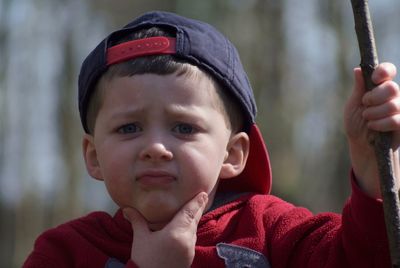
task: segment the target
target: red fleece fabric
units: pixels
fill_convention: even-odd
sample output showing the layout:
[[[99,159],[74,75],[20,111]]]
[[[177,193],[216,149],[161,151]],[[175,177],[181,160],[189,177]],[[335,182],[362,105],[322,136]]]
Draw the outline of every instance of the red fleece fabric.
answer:
[[[222,242],[252,249],[263,254],[273,268],[288,267],[390,267],[390,261],[383,215],[382,202],[368,197],[352,182],[352,195],[343,209],[343,214],[325,213],[314,215],[305,208],[297,207],[271,195],[250,194],[241,197],[204,215],[199,223],[197,237],[196,252],[192,267],[225,267],[224,260],[217,255],[216,244]],[[104,267],[110,258],[115,259],[129,267],[138,267],[129,259],[133,234],[129,222],[124,219],[120,209],[113,217],[103,212],[95,212],[47,231],[38,238],[33,250],[23,267]]]

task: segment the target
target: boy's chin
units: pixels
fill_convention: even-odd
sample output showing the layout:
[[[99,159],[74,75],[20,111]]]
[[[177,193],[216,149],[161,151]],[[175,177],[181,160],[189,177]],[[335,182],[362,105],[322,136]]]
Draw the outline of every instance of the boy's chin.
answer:
[[[162,229],[172,220],[174,215],[171,215],[173,216],[162,218],[159,217],[151,219],[153,218],[147,219],[149,218],[145,217],[147,221],[149,229],[152,231],[157,231]]]
[[[143,215],[147,222],[150,230],[155,231],[162,229],[165,226],[172,220],[176,213],[177,213],[178,209],[174,210],[170,209],[163,209],[159,208],[161,209],[148,211],[144,210],[142,212],[139,208],[139,212]]]
[[[154,231],[152,232],[158,231],[164,228],[169,222],[161,223],[150,223],[149,221],[148,226],[149,230]]]

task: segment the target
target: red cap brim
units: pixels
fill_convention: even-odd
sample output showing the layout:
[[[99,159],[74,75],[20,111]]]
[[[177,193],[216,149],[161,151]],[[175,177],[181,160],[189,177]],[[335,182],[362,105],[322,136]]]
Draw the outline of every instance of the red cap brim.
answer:
[[[256,124],[253,124],[249,132],[248,132],[250,143],[250,150],[246,165],[242,173],[235,178],[225,179],[221,180],[219,188],[222,191],[254,192],[264,194],[270,194],[272,183],[272,174],[269,156],[262,134]]]

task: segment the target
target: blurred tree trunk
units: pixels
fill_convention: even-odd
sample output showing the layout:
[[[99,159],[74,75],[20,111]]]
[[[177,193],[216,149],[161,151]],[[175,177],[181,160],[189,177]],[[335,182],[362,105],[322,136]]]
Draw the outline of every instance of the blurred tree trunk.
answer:
[[[2,169],[4,197],[11,207],[15,209],[15,224],[13,258],[9,257],[6,267],[19,266],[31,250],[34,240],[40,232],[53,225],[51,214],[51,209],[57,197],[57,193],[64,184],[64,170],[70,167],[63,167],[63,157],[60,151],[62,142],[59,138],[57,128],[57,99],[60,93],[57,77],[60,73],[63,60],[63,54],[61,50],[64,34],[65,13],[62,3],[51,1],[34,2],[22,0],[10,1],[7,10],[7,19],[6,23],[8,36],[5,50],[8,56],[8,62],[5,79],[6,90],[5,151],[7,156],[4,160]],[[53,19],[56,13],[57,20]]]
[[[186,4],[190,4],[192,9],[194,4],[195,5],[201,2],[208,2],[206,1],[192,1],[170,0],[145,0],[147,1],[139,0],[119,0],[111,5],[109,0],[90,0],[86,1],[90,4],[91,9],[101,12],[108,18],[110,25],[118,28],[126,24],[135,17],[141,14],[151,10],[161,10],[174,12],[178,8],[181,3]]]
[[[350,163],[346,137],[344,132],[343,123],[343,111],[345,102],[352,90],[352,68],[350,67],[353,63],[349,62],[352,51],[357,51],[358,47],[352,47],[350,40],[354,39],[353,32],[354,27],[351,16],[346,16],[346,8],[349,9],[347,13],[351,14],[350,5],[341,1],[330,0],[328,1],[318,2],[320,5],[321,17],[323,21],[334,32],[337,45],[336,58],[337,79],[335,92],[336,99],[335,101],[337,109],[332,111],[336,120],[338,126],[334,128],[335,132],[330,135],[330,139],[327,145],[327,150],[331,153],[334,160],[330,169],[330,180],[327,182],[331,190],[330,195],[330,202],[329,207],[341,213],[341,208],[344,203],[345,199],[349,196],[350,190],[349,173],[350,175]],[[354,63],[354,68],[357,63]]]
[[[4,148],[6,131],[5,132],[6,122],[6,97],[5,82],[6,68],[8,61],[7,53],[3,53],[5,50],[7,42],[7,37],[6,17],[8,9],[8,1],[0,0],[0,62],[3,64],[0,64],[0,174],[3,174],[3,167],[2,163],[4,163],[6,156]],[[5,201],[2,197],[4,193],[1,193],[0,198],[0,267],[11,267],[12,260],[10,256],[13,256],[15,243],[14,239],[15,225],[15,215],[13,210]],[[0,185],[4,186],[2,182],[3,180],[0,175]]]
[[[287,195],[287,183],[298,174],[295,174],[295,160],[290,152],[292,145],[291,135],[292,131],[291,121],[295,119],[295,115],[288,116],[287,114],[281,111],[285,108],[285,80],[287,73],[290,69],[286,68],[286,62],[287,56],[286,51],[285,32],[283,19],[284,17],[284,2],[280,1],[258,1],[254,9],[256,24],[259,28],[254,38],[254,44],[248,48],[252,54],[252,66],[250,74],[253,78],[254,93],[258,103],[258,123],[263,133],[269,151],[271,155],[273,177],[278,179],[280,183],[273,181],[274,185],[272,189],[274,193],[283,197]]]
[[[1,236],[0,249],[5,256],[0,260],[0,267],[19,267],[32,249],[34,240],[44,230],[81,215],[84,210],[82,179],[84,175],[80,143],[81,131],[76,105],[77,95],[77,74],[84,54],[94,46],[93,38],[97,42],[104,37],[104,32],[94,37],[102,28],[102,23],[89,12],[85,3],[79,0],[69,1],[43,1],[15,0],[3,2],[0,10],[2,22],[0,29],[0,55],[7,55],[3,62],[4,70],[0,68],[2,103],[0,136],[3,147],[0,154],[1,201],[5,208],[0,210],[2,222],[0,226]],[[79,28],[70,22],[79,20]]]

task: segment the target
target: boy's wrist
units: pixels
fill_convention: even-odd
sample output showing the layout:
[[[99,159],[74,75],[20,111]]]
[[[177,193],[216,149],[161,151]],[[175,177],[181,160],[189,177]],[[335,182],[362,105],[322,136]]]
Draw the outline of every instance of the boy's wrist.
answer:
[[[380,190],[378,169],[375,156],[373,150],[365,150],[365,148],[360,149],[359,147],[355,145],[350,142],[349,147],[351,163],[355,179],[361,190],[365,192],[365,193],[372,198],[381,198],[381,194]]]

